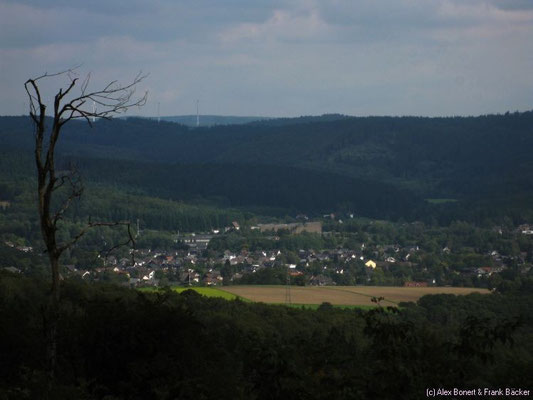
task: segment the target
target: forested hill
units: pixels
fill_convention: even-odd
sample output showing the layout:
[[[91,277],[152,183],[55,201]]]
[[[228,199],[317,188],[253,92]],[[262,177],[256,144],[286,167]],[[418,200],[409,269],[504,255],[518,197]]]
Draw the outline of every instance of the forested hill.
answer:
[[[284,205],[284,196],[298,197],[300,188],[314,188],[303,194],[308,205],[314,197],[320,197],[311,208],[295,201],[287,208],[317,211],[333,211],[342,205],[365,211],[360,199],[380,198],[405,199],[416,205],[413,199],[442,198],[511,206],[515,209],[529,209],[529,199],[533,194],[533,112],[500,115],[443,118],[399,117],[349,117],[337,115],[267,120],[248,124],[193,128],[173,123],[141,119],[98,121],[91,127],[81,121],[66,126],[60,149],[62,154],[91,159],[122,159],[133,171],[140,162],[143,169],[162,169],[179,177],[181,169],[191,178],[197,175],[209,190],[198,189],[198,195],[229,198],[232,203],[245,203],[248,196],[256,206],[265,198],[270,206]],[[31,125],[26,117],[0,117],[0,145],[4,149],[30,150],[32,141]],[[172,182],[172,177],[159,172],[160,186]],[[135,185],[153,184],[147,175],[146,180],[139,175]],[[263,177],[265,184],[261,185],[255,177]],[[170,168],[160,163],[181,165]],[[379,204],[379,208],[384,211],[389,206]],[[182,186],[182,192],[187,193],[189,189]],[[107,178],[114,179],[110,171]]]
[[[252,122],[271,119],[267,117],[251,116],[229,116],[207,115],[200,115],[197,121],[197,115],[184,115],[182,116],[169,116],[161,117],[160,119],[167,122],[173,122],[193,127],[197,127],[197,122],[199,122],[199,126],[232,125],[244,124]]]

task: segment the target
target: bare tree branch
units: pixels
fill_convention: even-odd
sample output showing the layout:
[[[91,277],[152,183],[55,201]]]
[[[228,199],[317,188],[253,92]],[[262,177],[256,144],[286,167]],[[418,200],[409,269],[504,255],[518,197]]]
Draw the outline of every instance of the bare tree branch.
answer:
[[[135,245],[135,239],[131,231],[131,223],[128,221],[102,222],[93,222],[89,221],[89,223],[85,227],[81,229],[75,237],[65,243],[58,245],[58,249],[61,253],[70,248],[74,245],[91,229],[97,227],[103,227],[126,226],[128,229],[128,240],[122,245],[131,244]],[[112,250],[119,247],[120,246],[113,246]]]
[[[128,235],[128,239],[124,242],[123,243],[119,243],[115,245],[101,253],[101,254],[104,253],[104,259],[107,259],[112,252],[117,249],[128,245],[131,245],[131,259],[132,265],[135,265],[135,248],[136,244],[135,237],[132,232],[131,223],[129,223],[125,226],[127,226]]]
[[[53,220],[53,224],[57,225],[58,221],[63,218],[63,214],[67,211],[70,205],[74,200],[79,199],[82,195],[84,191],[84,187],[81,181],[78,171],[73,166],[70,173],[62,176],[56,179],[54,186],[52,190],[56,191],[63,187],[65,183],[68,183],[70,187],[70,192],[66,199],[62,203],[58,210],[54,213]]]
[[[66,103],[58,113],[61,120],[67,114],[69,115],[60,123],[63,124],[69,120],[83,118],[90,122],[90,117],[101,118],[108,118],[114,114],[125,112],[128,108],[143,106],[147,100],[148,93],[146,91],[140,98],[134,98],[135,93],[135,88],[142,81],[147,78],[148,74],[143,74],[141,71],[133,80],[132,82],[124,86],[117,83],[117,81],[112,81],[103,88],[105,89],[88,92],[88,88],[90,81],[90,75],[88,75],[81,85],[81,91],[80,95]],[[88,101],[92,101],[102,109],[98,110],[89,110],[82,108]]]
[[[57,238],[58,225],[73,201],[81,197],[84,187],[75,169],[66,175],[56,177],[55,155],[56,147],[64,125],[74,119],[83,118],[91,125],[90,117],[109,118],[118,113],[124,112],[130,108],[145,105],[147,98],[147,93],[140,97],[135,97],[135,89],[148,75],[139,73],[130,83],[122,86],[115,81],[110,82],[101,90],[89,91],[91,77],[88,73],[80,86],[75,67],[56,73],[47,73],[26,81],[24,87],[29,100],[29,114],[35,129],[34,133],[35,145],[34,152],[37,171],[37,185],[39,218],[42,236],[45,244],[51,267],[52,285],[45,324],[49,383],[53,381],[57,355],[57,332],[60,298],[60,269],[59,260],[64,251],[72,247],[92,228],[102,226],[127,226],[128,240],[123,245],[130,243],[135,247],[135,241],[129,221],[113,222],[89,222],[76,236],[63,243],[58,243]],[[39,85],[43,79],[59,77],[65,75],[69,78],[69,84],[58,90],[53,98],[52,125],[48,133],[45,126],[47,105],[43,98]],[[53,196],[67,184],[69,188],[68,194],[56,211],[52,211]],[[100,106],[100,110],[86,110],[87,103],[92,101]],[[80,88],[80,94],[72,95],[76,87]]]

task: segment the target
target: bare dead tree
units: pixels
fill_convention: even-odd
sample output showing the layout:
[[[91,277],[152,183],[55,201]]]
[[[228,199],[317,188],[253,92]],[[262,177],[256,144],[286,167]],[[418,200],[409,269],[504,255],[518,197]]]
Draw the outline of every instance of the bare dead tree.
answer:
[[[99,90],[89,90],[90,73],[80,83],[75,67],[58,73],[42,75],[26,81],[24,86],[29,99],[31,119],[35,129],[35,147],[34,151],[37,173],[38,210],[42,235],[51,268],[52,283],[49,303],[45,315],[45,330],[47,334],[47,355],[49,378],[53,381],[57,354],[56,336],[60,298],[60,258],[62,254],[76,244],[88,230],[95,227],[123,225],[127,227],[128,237],[126,244],[134,244],[134,238],[129,221],[111,222],[89,222],[75,236],[64,242],[58,242],[57,237],[58,227],[71,203],[82,196],[84,188],[75,169],[66,174],[58,174],[56,170],[56,147],[62,133],[62,128],[70,121],[77,119],[84,119],[92,126],[92,118],[108,119],[133,107],[145,105],[147,98],[147,92],[137,97],[135,89],[148,75],[140,73],[128,84],[122,85],[114,80]],[[47,118],[47,104],[39,86],[43,80],[55,77],[66,77],[68,84],[60,89],[53,98],[53,109],[49,118]],[[54,207],[53,198],[58,189],[70,188],[66,197],[58,206]],[[46,125],[51,117],[51,126],[48,131]]]

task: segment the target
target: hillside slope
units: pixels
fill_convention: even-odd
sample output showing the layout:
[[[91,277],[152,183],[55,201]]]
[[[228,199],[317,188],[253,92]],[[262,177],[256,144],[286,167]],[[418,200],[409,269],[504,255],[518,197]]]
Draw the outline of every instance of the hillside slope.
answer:
[[[144,188],[154,194],[182,198],[223,198],[232,205],[245,205],[279,207],[292,211],[323,212],[345,209],[354,209],[362,214],[377,217],[413,216],[412,208],[428,212],[421,200],[429,198],[449,198],[494,209],[509,206],[516,210],[529,210],[529,199],[533,194],[533,160],[529,154],[533,144],[533,112],[463,118],[369,117],[362,118],[339,116],[308,117],[270,120],[240,125],[217,126],[208,128],[190,128],[178,124],[140,119],[98,121],[93,128],[83,123],[67,124],[59,151],[67,158],[82,159],[88,176],[92,179],[123,183]],[[26,117],[0,117],[0,146],[7,150],[28,152],[32,147],[31,125]]]

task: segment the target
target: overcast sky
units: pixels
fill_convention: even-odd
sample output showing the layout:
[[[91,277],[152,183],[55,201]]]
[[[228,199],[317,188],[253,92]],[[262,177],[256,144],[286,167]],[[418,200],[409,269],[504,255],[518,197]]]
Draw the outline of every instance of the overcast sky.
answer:
[[[159,102],[161,115],[195,114],[198,98],[201,114],[280,116],[317,115],[327,113],[340,113],[352,115],[476,115],[533,109],[533,0],[139,0],[0,0],[0,115],[20,115],[26,111],[27,104],[23,84],[26,79],[81,64],[80,75],[91,73],[94,89],[115,78],[126,83],[141,70],[151,74],[140,89],[149,90],[149,104],[132,114],[156,115]],[[49,90],[65,81],[56,81],[48,85]]]

